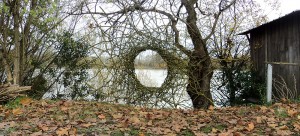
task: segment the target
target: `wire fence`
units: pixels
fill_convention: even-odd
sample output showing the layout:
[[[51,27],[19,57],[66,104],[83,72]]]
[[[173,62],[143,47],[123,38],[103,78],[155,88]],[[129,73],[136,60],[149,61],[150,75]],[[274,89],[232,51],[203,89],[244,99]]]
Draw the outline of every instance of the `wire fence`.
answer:
[[[267,102],[272,102],[272,96],[274,97],[273,99],[295,99],[299,97],[298,90],[299,83],[297,82],[299,79],[299,75],[295,75],[300,73],[300,63],[277,62],[265,62],[267,66]],[[282,68],[281,69],[281,72],[274,72],[274,67],[276,67],[277,66],[282,66],[276,68],[278,69]],[[293,66],[293,69],[290,70],[289,67],[285,67],[287,66]],[[288,69],[286,73],[283,69]],[[271,92],[274,90],[276,92]],[[294,80],[289,80],[289,79],[293,79]],[[273,77],[276,76],[278,77]]]

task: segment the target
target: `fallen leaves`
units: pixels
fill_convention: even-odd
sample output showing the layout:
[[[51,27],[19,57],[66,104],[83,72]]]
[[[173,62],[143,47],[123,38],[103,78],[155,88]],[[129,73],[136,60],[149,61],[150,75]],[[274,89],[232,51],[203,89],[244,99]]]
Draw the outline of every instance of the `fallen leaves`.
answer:
[[[289,116],[294,117],[297,115],[298,115],[298,111],[294,109],[288,109],[287,113],[288,113]]]
[[[107,117],[105,115],[101,114],[97,116],[99,117],[97,118],[101,119],[105,119]]]
[[[210,110],[214,110],[214,106],[212,105],[210,105],[208,109]]]
[[[13,115],[18,115],[23,114],[23,110],[20,108],[15,108],[17,109],[13,109],[12,112]]]
[[[254,128],[254,123],[252,122],[250,122],[246,128],[248,131],[252,131]]]
[[[69,132],[70,128],[59,128],[56,132],[57,135],[60,136],[69,135]]]
[[[21,99],[20,102],[21,105],[26,106],[30,105],[30,104],[32,101],[32,99],[27,97],[25,97]]]
[[[48,131],[49,129],[49,127],[47,125],[43,124],[38,124],[38,128],[43,131]]]
[[[171,136],[180,135],[211,135],[226,136],[231,135],[235,136],[254,135],[285,135],[300,134],[300,104],[287,104],[277,103],[269,107],[265,106],[237,107],[219,108],[211,106],[206,110],[151,109],[140,107],[132,107],[124,105],[102,104],[102,103],[79,101],[52,101],[46,100],[36,101],[29,98],[21,98],[19,107],[11,108],[0,105],[0,132],[8,133],[13,130],[12,134],[31,135],[56,135],[60,136],[69,135],[81,135],[87,133],[94,135],[109,135],[113,133],[121,133],[125,135],[135,135],[139,136],[152,135],[167,135]]]

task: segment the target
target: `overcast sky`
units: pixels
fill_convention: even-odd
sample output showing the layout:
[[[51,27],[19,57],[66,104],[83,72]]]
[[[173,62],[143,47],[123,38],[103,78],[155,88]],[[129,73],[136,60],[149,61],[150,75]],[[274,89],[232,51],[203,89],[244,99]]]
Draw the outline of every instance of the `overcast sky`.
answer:
[[[300,0],[280,0],[278,1],[282,4],[281,5],[279,9],[276,13],[272,12],[265,12],[267,13],[270,20],[273,20],[285,15],[297,10],[300,10]]]

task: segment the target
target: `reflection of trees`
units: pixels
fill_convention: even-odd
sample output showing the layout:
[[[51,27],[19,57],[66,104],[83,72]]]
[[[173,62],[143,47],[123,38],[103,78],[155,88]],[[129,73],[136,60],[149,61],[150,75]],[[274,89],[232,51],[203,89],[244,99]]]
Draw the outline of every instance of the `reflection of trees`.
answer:
[[[138,68],[157,69],[165,69],[167,68],[167,64],[166,63],[163,59],[157,52],[151,51],[145,51],[142,55],[142,53],[136,57],[135,62],[135,67]]]

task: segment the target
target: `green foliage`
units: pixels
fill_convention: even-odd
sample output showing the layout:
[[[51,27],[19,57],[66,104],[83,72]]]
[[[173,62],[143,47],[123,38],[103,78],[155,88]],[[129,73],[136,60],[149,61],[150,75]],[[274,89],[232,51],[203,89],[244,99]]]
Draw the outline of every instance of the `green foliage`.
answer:
[[[6,13],[9,13],[9,7],[3,3],[0,3],[0,13],[4,13],[2,12]]]
[[[63,84],[65,88],[67,88],[71,89],[71,93],[68,95],[73,99],[77,97],[84,97],[85,94],[87,94],[89,88],[88,87],[85,83],[86,82],[88,78],[88,74],[87,70],[90,66],[88,64],[83,62],[79,63],[81,60],[87,57],[89,52],[89,48],[88,44],[84,41],[80,40],[77,40],[73,38],[71,33],[69,32],[65,32],[61,35],[58,35],[58,43],[59,43],[55,48],[59,52],[54,60],[54,64],[57,66],[57,70],[52,70],[52,71],[49,72],[54,76],[58,75],[56,73],[58,69],[58,71],[62,71],[61,75],[60,73],[59,83]]]
[[[181,131],[179,135],[182,136],[195,136],[195,135],[191,130],[185,129],[187,130],[183,130],[182,133]]]
[[[275,115],[280,118],[284,118],[283,119],[288,117],[288,115],[287,111],[283,108],[276,108],[275,111]]]
[[[208,126],[205,126],[201,128],[200,127],[200,131],[201,131],[205,133],[210,133],[212,131],[212,127],[210,125],[206,125]]]
[[[114,136],[123,136],[124,134],[122,131],[118,130],[116,131],[114,131],[109,135]]]
[[[33,78],[31,82],[32,86],[32,89],[26,93],[29,95],[33,98],[37,99],[41,99],[43,97],[45,90],[49,90],[47,88],[47,81],[44,76],[45,75],[41,74]]]
[[[233,67],[221,72],[220,77],[216,77],[224,83],[220,86],[219,86],[218,90],[222,90],[221,91],[223,95],[225,94],[224,98],[217,102],[217,104],[224,106],[232,105],[230,106],[248,104],[250,103],[255,104],[264,104],[266,91],[265,84],[264,80],[254,71],[248,70],[239,69],[235,67]]]
[[[20,100],[25,97],[22,96],[20,96],[15,99],[10,101],[6,104],[4,105],[7,107],[13,109],[21,106],[20,101]]]
[[[79,60],[85,57],[87,57],[89,48],[88,44],[83,41],[77,40],[76,41],[73,37],[72,39],[72,34],[69,32],[65,32],[61,35],[58,35],[58,41],[59,43],[55,48],[60,51],[59,52],[55,60],[54,59],[55,64],[59,66],[60,67],[68,66],[72,66],[76,65]]]
[[[237,95],[236,104],[254,103],[257,104],[263,104],[264,102],[266,91],[265,83],[264,81],[256,72],[252,71],[246,71],[248,72],[239,73],[236,80],[240,85],[238,89],[240,90],[239,94]]]

